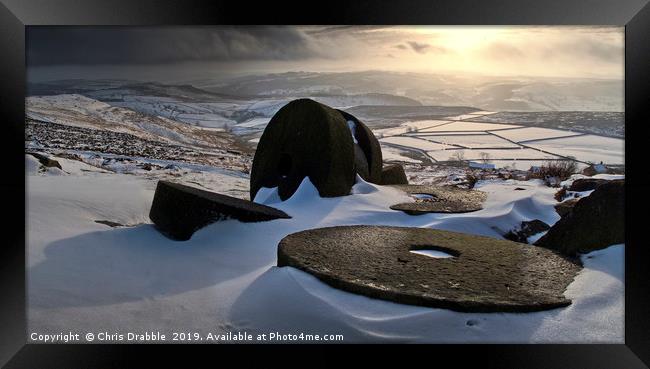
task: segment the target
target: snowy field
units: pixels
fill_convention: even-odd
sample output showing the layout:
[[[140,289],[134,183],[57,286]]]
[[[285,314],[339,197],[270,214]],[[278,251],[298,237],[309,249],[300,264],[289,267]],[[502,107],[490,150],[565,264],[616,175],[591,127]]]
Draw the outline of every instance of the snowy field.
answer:
[[[606,164],[624,164],[624,141],[620,139],[591,135],[584,135],[562,138],[530,141],[526,144],[531,147],[548,151],[562,155],[572,155],[581,160],[596,163],[602,162]]]
[[[78,332],[193,332],[218,334],[231,332],[270,333],[342,334],[345,342],[478,343],[623,343],[624,331],[624,245],[616,245],[581,256],[585,267],[567,289],[565,295],[574,301],[570,306],[537,313],[464,313],[405,305],[370,298],[334,289],[305,273],[290,267],[276,268],[277,243],[286,235],[306,229],[339,225],[366,224],[427,227],[498,237],[524,220],[539,219],[553,225],[559,218],[553,207],[555,190],[537,181],[492,180],[478,182],[476,187],[489,195],[483,211],[462,214],[431,214],[414,217],[388,208],[391,204],[413,200],[392,188],[369,184],[358,179],[351,196],[323,199],[307,179],[297,192],[285,202],[279,202],[275,190],[263,189],[255,201],[277,207],[294,218],[246,224],[234,220],[216,223],[197,231],[188,242],[169,241],[156,230],[147,218],[157,180],[140,175],[101,172],[95,167],[76,161],[60,159],[65,172],[53,168],[39,173],[37,163],[27,155],[28,331],[41,333]],[[202,174],[214,191],[226,192],[234,186],[246,186],[248,179],[223,171]],[[114,229],[95,220],[106,220],[126,225]]]
[[[74,94],[46,96],[32,96],[27,99],[27,116],[36,120],[131,134],[144,139],[163,141],[172,144],[207,147],[233,146],[232,141],[242,139],[241,145],[245,149],[252,150],[272,116],[292,98],[259,97],[254,99],[223,98],[219,101],[189,100],[185,97],[142,96],[136,92],[118,89],[96,91],[85,96]],[[583,127],[582,131],[528,126],[520,124],[507,113],[479,110],[465,114],[446,116],[436,119],[398,119],[396,123],[389,119],[372,119],[371,127],[384,146],[425,153],[432,162],[448,162],[451,155],[443,151],[452,148],[464,149],[464,160],[477,160],[486,156],[497,168],[514,166],[524,171],[546,160],[564,160],[575,158],[581,167],[600,162],[611,165],[624,165],[624,139],[584,133],[586,123],[581,121],[565,121],[562,114],[556,113],[557,125]],[[335,97],[315,96],[311,98],[341,109],[364,107],[391,108],[380,105],[388,101],[384,95],[352,95]],[[504,150],[513,148],[526,149],[516,153]],[[530,117],[524,116],[528,125],[536,122]],[[572,112],[566,116],[588,119]],[[397,106],[401,109],[416,109],[412,106]]]
[[[532,166],[538,166],[549,160],[576,160],[579,167],[601,163],[612,165],[624,165],[624,139],[608,137],[565,130],[476,121],[498,113],[492,112],[478,112],[474,113],[447,117],[443,120],[410,121],[393,128],[380,129],[374,131],[384,146],[390,146],[402,150],[409,150],[425,153],[432,161],[444,163],[461,159],[467,161],[487,160],[498,168],[509,167],[516,167],[521,170],[527,170]]]
[[[470,149],[487,148],[521,148],[521,146],[490,134],[484,133],[478,133],[480,134],[464,135],[460,134],[446,135],[417,135],[417,139],[423,139],[428,141],[441,143],[447,146],[451,146]]]

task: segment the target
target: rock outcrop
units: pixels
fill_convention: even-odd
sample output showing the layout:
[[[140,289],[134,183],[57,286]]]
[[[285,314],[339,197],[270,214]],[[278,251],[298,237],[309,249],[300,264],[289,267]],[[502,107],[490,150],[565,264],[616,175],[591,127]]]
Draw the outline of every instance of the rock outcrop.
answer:
[[[572,198],[567,200],[566,200],[559,203],[554,207],[557,213],[562,217],[564,217],[572,211],[576,204],[580,199],[581,198]]]
[[[52,159],[45,155],[40,153],[34,152],[28,152],[28,154],[33,156],[34,157],[39,160],[40,164],[46,167],[50,168],[54,168],[54,167],[62,170],[62,168],[60,164],[57,160]]]
[[[580,178],[572,182],[568,189],[570,191],[580,192],[593,190],[605,183],[609,181],[605,179],[587,178]]]
[[[559,251],[563,254],[572,256],[581,253],[585,253],[612,245],[624,242],[624,199],[625,187],[624,180],[612,180],[599,186],[588,196],[580,199],[569,213],[565,214],[546,234],[537,241],[535,245]]]
[[[528,238],[534,235],[549,230],[550,226],[544,222],[537,219],[529,221],[522,221],[520,226],[510,231],[504,235],[504,238],[511,241],[523,243],[528,243]]]

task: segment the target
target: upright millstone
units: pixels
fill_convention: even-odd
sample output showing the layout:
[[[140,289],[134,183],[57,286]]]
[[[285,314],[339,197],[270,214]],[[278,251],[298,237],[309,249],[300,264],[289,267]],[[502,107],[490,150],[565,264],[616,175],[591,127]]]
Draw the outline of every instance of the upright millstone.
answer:
[[[356,141],[355,147],[361,150],[355,150],[355,163],[357,163],[357,173],[365,180],[376,184],[380,184],[382,176],[382,154],[380,145],[377,139],[372,132],[367,126],[354,116],[342,110],[338,110],[343,116],[351,130]],[[364,162],[367,166],[363,166]]]
[[[332,197],[348,195],[355,181],[354,141],[347,122],[339,111],[309,99],[299,99],[290,102],[279,110],[272,118],[263,133],[258,144],[253,162],[250,179],[250,198],[254,199],[261,187],[271,188],[278,187],[278,194],[282,200],[289,198],[297,189],[304,178],[308,177],[322,197]]]

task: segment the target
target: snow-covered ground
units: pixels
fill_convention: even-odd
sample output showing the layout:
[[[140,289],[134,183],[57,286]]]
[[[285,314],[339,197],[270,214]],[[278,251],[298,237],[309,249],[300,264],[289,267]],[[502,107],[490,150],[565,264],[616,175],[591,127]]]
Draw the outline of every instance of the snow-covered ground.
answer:
[[[584,268],[564,293],[574,301],[570,306],[542,312],[520,314],[504,313],[478,314],[404,305],[360,296],[332,288],[308,274],[290,267],[276,268],[277,243],[286,235],[300,230],[338,225],[367,224],[427,227],[498,237],[524,220],[539,219],[553,225],[559,218],[553,207],[555,190],[538,181],[491,180],[478,182],[476,187],[489,195],[484,209],[474,213],[412,216],[389,209],[390,205],[412,199],[393,188],[366,183],[358,179],[351,195],[337,198],[321,198],[307,179],[290,199],[280,203],[274,189],[263,189],[255,200],[282,209],[294,218],[258,223],[243,223],[233,220],[215,223],[196,232],[189,241],[179,242],[164,238],[152,225],[148,215],[156,183],[156,178],[130,174],[104,173],[94,166],[61,158],[62,174],[57,170],[38,171],[38,163],[27,155],[28,331],[53,334],[62,332],[91,333],[161,332],[170,337],[173,332],[195,332],[202,335],[232,332],[298,334],[341,334],[344,342],[518,342],[622,343],[624,335],[623,245],[616,245],[582,256]],[[247,179],[226,171],[213,171],[202,175],[214,191],[226,192],[236,185],[246,185]],[[126,226],[112,228],[95,220],[109,220]]]
[[[389,188],[358,181],[351,196],[322,199],[307,180],[293,197],[281,203],[273,189],[260,190],[256,201],[284,210],[294,218],[246,225],[233,220],[208,225],[186,242],[171,241],[155,230],[148,216],[157,180],[171,180],[240,198],[248,198],[248,178],[254,147],[271,116],[290,100],[321,88],[338,90],[336,95],[315,95],[315,100],[356,113],[380,138],[385,163],[402,163],[412,184],[461,184],[467,181],[467,168],[447,164],[462,151],[463,160],[488,160],[499,168],[507,166],[524,170],[543,161],[573,155],[579,160],[623,164],[623,140],[587,134],[605,132],[618,115],[556,112],[519,114],[484,111],[469,107],[418,106],[419,102],[404,96],[365,93],[343,94],[337,86],[308,84],[308,90],[263,89],[258,80],[248,87],[265,91],[261,96],[235,96],[214,94],[188,86],[149,84],[100,84],[58,95],[28,97],[27,106],[26,151],[37,151],[58,161],[62,168],[44,168],[34,156],[26,155],[27,189],[28,331],[53,334],[71,331],[79,333],[161,332],[210,333],[271,333],[342,334],[345,342],[623,342],[623,244],[581,256],[585,267],[565,293],[574,303],[566,308],[527,314],[472,314],[398,304],[339,291],[296,269],[276,267],[277,244],[284,236],[300,230],[337,225],[372,224],[436,228],[499,237],[525,220],[539,219],[551,225],[557,221],[555,190],[540,182],[493,179],[479,181],[475,187],[489,194],[484,210],[472,213],[411,216],[389,209],[390,205],[415,199]],[[571,131],[560,127],[601,122],[598,130]],[[487,177],[497,179],[497,171]]]
[[[31,96],[26,99],[26,117],[42,123],[53,123],[79,129],[91,129],[131,135],[145,140],[161,142],[168,144],[210,148],[218,147],[222,148],[231,147],[233,139],[220,132],[192,126],[188,124],[180,124],[176,121],[160,115],[144,113],[108,104],[79,94],[65,94],[63,95],[41,96]]]
[[[487,159],[498,168],[517,166],[526,171],[532,166],[538,166],[548,160],[565,160],[574,158],[581,169],[591,163],[602,163],[610,165],[624,165],[624,140],[619,138],[600,136],[565,130],[476,121],[499,113],[491,112],[478,112],[456,116],[445,117],[446,120],[426,120],[405,122],[396,127],[378,129],[374,131],[382,144],[405,150],[422,152],[435,162],[445,162],[456,161],[460,158],[466,161],[471,160]]]

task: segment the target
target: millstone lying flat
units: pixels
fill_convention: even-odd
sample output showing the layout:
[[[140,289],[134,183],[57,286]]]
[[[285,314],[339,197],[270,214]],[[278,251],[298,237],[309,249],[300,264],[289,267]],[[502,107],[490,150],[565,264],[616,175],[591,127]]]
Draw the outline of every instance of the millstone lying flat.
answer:
[[[399,210],[411,215],[419,215],[429,213],[461,213],[477,211],[482,209],[482,205],[487,196],[484,192],[473,190],[462,189],[450,186],[414,185],[396,185],[392,187],[402,190],[410,195],[428,195],[427,198],[418,198],[414,202],[392,205],[390,208],[394,210]]]
[[[278,249],[278,266],[292,266],[311,274],[333,287],[371,297],[407,304],[441,308],[467,312],[525,312],[545,310],[569,305],[571,301],[563,296],[563,292],[581,268],[579,264],[550,250],[504,240],[432,229],[377,226],[345,226],[309,230],[291,234],[280,241]],[[416,254],[409,251],[422,249],[440,250],[456,257],[440,259]]]
[[[266,221],[281,218],[291,218],[285,213],[277,209],[248,201],[179,184],[165,181],[159,181],[155,193],[149,216],[156,226],[162,233],[175,240],[188,240],[194,232],[210,223],[222,220],[235,219],[245,222],[251,222]]]

